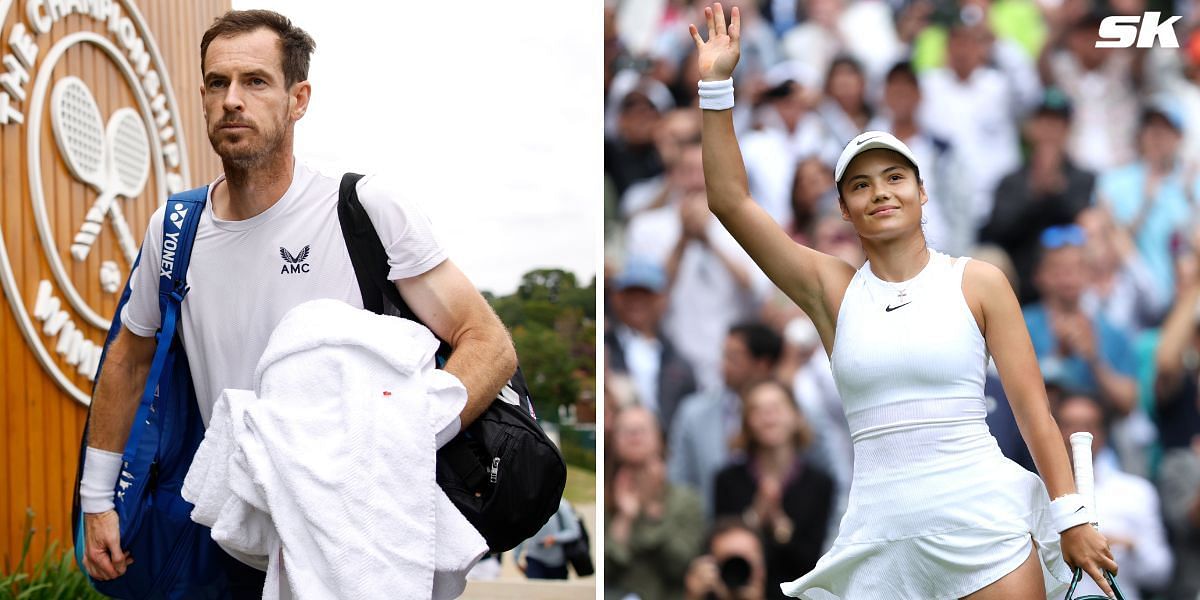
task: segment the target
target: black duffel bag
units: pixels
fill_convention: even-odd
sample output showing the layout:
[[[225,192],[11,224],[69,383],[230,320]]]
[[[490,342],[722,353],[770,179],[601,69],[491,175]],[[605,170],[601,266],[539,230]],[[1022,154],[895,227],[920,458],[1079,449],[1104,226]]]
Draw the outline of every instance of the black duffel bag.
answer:
[[[484,413],[437,452],[436,479],[449,498],[485,539],[493,553],[508,551],[524,540],[533,536],[556,512],[566,482],[566,466],[560,451],[539,426],[520,367]],[[357,197],[356,184],[362,175],[347,173],[342,177],[338,207],[339,219],[366,309],[384,315],[384,299],[394,306],[401,317],[421,323],[388,277],[389,268],[387,254],[369,217]],[[437,355],[440,367],[452,350],[443,339]]]

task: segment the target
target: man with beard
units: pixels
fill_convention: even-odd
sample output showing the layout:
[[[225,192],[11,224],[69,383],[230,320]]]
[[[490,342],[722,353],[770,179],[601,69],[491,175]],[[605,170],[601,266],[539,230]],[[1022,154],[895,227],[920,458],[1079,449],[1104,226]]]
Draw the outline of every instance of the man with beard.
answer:
[[[273,329],[290,309],[311,299],[332,298],[362,308],[362,298],[336,214],[340,178],[318,173],[293,158],[293,129],[308,107],[311,90],[307,72],[314,41],[282,15],[264,10],[226,12],[204,33],[201,46],[202,100],[209,139],[225,171],[210,184],[187,275],[191,290],[182,306],[181,325],[184,348],[189,358],[200,413],[207,426],[216,399],[225,388],[253,389],[254,369]],[[463,383],[469,398],[456,426],[466,426],[482,413],[514,370],[517,360],[508,333],[474,286],[448,258],[434,236],[428,218],[403,197],[403,188],[379,176],[367,176],[357,184],[358,195],[388,252],[391,279],[416,314],[455,350],[443,368]],[[164,206],[151,218],[142,249],[142,261],[131,275],[132,295],[120,317],[123,326],[108,350],[106,365],[95,389],[81,494],[86,532],[85,566],[92,577],[102,581],[120,576],[133,559],[122,551],[112,499],[122,453],[155,350],[155,332],[159,325],[158,289]],[[236,584],[235,597],[262,597],[264,574],[229,559],[229,576]],[[451,438],[457,430],[440,434],[439,439]]]

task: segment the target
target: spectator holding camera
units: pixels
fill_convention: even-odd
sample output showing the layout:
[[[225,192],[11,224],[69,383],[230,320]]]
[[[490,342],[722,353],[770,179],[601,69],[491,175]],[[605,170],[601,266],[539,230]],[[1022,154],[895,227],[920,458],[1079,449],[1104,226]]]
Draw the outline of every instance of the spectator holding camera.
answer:
[[[737,518],[731,517],[716,521],[706,544],[707,553],[695,559],[690,565],[685,580],[685,600],[765,600],[766,570],[762,544],[756,533]]]
[[[805,459],[804,453],[811,443],[812,434],[788,387],[775,379],[766,379],[748,385],[742,392],[743,419],[742,432],[734,446],[744,454],[717,473],[715,488],[715,514],[739,516],[762,537],[766,565],[769,597],[785,599],[779,584],[795,579],[812,570],[821,555],[834,496],[834,483],[829,475]]]

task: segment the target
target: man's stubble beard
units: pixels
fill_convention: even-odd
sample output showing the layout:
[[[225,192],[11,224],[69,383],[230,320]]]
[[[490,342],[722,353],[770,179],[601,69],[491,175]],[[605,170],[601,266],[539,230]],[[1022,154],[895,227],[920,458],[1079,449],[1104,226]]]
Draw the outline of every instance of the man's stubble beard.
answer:
[[[262,138],[260,145],[232,151],[222,152],[216,131],[209,134],[210,144],[223,163],[226,171],[238,171],[244,173],[248,172],[265,163],[278,152],[284,142],[287,132],[286,107],[285,113],[272,133],[267,137]],[[262,129],[256,128],[252,132],[262,134]]]

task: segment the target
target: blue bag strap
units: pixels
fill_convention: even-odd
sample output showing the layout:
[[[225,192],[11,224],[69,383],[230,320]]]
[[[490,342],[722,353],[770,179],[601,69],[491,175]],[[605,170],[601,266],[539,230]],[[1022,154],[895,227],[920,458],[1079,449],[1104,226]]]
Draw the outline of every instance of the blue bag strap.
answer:
[[[162,373],[170,367],[168,363],[169,351],[174,339],[181,308],[181,303],[188,290],[186,283],[186,274],[198,224],[207,198],[208,186],[203,186],[174,195],[169,198],[164,214],[159,287],[159,303],[161,315],[161,323],[156,348],[140,404],[134,419],[133,424],[144,423],[149,417]],[[129,462],[136,455],[144,428],[135,426],[130,431],[124,455],[124,461]],[[171,270],[163,269],[169,265]]]

